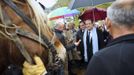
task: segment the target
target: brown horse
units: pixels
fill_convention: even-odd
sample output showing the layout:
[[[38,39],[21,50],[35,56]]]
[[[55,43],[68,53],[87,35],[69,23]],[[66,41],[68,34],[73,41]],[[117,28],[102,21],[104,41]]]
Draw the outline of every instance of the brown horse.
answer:
[[[22,67],[23,63],[25,60],[24,56],[21,52],[16,43],[14,40],[17,40],[11,36],[15,33],[20,40],[21,42],[24,46],[31,58],[32,57],[35,55],[36,55],[40,56],[43,61],[45,66],[47,66],[49,61],[50,50],[47,50],[47,47],[43,46],[40,42],[33,41],[33,40],[24,36],[17,34],[17,32],[15,31],[20,30],[25,31],[25,34],[29,35],[30,34],[35,35],[39,34],[38,35],[37,41],[38,40],[44,39],[40,36],[45,36],[49,42],[50,41],[53,44],[56,49],[57,55],[59,57],[64,61],[65,57],[66,57],[66,53],[65,49],[58,39],[54,37],[56,36],[55,35],[52,31],[47,25],[47,20],[46,15],[40,5],[34,0],[12,0],[15,5],[21,9],[21,10],[32,22],[35,27],[38,31],[38,33],[34,31],[31,27],[30,28],[26,22],[25,23],[21,16],[19,16],[9,5],[8,6],[4,0],[0,0],[0,75],[1,75],[6,68],[11,64],[14,64]],[[9,24],[11,25],[8,25]]]

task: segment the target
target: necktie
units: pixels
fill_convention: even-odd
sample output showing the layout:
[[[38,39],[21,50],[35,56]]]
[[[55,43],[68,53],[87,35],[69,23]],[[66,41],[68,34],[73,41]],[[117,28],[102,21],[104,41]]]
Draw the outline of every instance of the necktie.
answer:
[[[87,31],[87,35],[86,40],[87,38],[86,42],[88,46],[89,45],[90,39],[90,32]]]
[[[89,44],[90,36],[88,31],[87,30],[86,40],[87,50],[86,48],[85,55],[85,62],[88,62],[89,60],[89,46],[90,42]]]
[[[88,63],[91,58],[93,54],[92,49],[92,40],[90,40],[90,32],[87,32],[87,38],[86,36],[87,41],[86,39],[87,49],[87,55]]]

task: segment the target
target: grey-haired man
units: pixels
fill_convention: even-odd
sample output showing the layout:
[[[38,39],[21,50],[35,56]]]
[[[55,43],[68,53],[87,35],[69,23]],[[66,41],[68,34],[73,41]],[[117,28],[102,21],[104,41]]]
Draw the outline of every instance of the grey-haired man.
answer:
[[[117,0],[108,8],[107,13],[106,25],[108,29],[110,34],[112,35],[113,39],[113,41],[107,45],[107,47],[96,53],[92,58],[88,66],[88,68],[86,74],[87,75],[134,75],[134,0]]]

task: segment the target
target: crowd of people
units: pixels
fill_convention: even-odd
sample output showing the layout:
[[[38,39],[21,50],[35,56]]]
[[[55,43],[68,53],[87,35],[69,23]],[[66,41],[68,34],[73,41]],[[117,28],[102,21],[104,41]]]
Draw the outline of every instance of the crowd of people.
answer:
[[[55,24],[54,31],[55,32],[57,37],[61,42],[64,46],[66,48],[67,54],[66,66],[63,67],[65,68],[63,71],[61,75],[134,75],[134,52],[133,48],[134,38],[134,0],[118,0],[114,2],[113,2],[111,6],[107,9],[107,17],[105,22],[106,28],[100,28],[95,25],[94,21],[93,21],[89,19],[82,21],[79,22],[79,29],[75,29],[74,24],[75,23],[69,23],[66,27],[64,22],[57,21]],[[81,70],[83,71],[83,74],[79,73],[74,71],[74,69]],[[36,69],[38,69],[37,66]]]

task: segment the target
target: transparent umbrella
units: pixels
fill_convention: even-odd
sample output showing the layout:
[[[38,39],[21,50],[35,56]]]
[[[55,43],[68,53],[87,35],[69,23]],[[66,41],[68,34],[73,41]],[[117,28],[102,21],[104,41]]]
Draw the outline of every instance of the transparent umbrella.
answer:
[[[74,9],[82,7],[90,6],[94,6],[100,4],[107,3],[108,2],[112,2],[116,0],[72,0],[68,6],[70,9]]]

